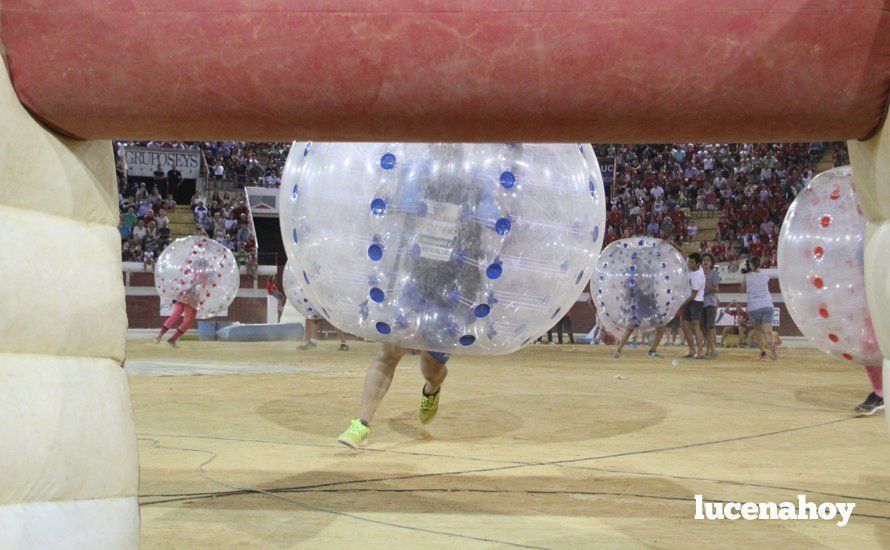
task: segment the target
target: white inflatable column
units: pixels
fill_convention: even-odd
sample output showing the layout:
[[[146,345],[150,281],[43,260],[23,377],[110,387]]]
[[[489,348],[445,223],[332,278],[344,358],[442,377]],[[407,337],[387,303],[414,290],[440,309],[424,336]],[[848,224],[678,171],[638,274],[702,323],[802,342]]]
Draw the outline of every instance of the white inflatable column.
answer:
[[[885,122],[882,129],[869,140],[848,142],[854,181],[865,214],[868,220],[865,241],[865,280],[868,302],[877,338],[884,356],[883,379],[886,387],[890,386],[890,362],[886,359],[890,354],[890,270],[887,265],[890,254],[890,123]],[[885,416],[890,427],[890,412]]]
[[[5,69],[0,67],[0,278],[0,548],[136,548],[139,542],[138,457],[127,379],[122,368],[127,323],[121,267],[116,180],[111,142],[75,141],[60,138],[38,125],[20,105]]]

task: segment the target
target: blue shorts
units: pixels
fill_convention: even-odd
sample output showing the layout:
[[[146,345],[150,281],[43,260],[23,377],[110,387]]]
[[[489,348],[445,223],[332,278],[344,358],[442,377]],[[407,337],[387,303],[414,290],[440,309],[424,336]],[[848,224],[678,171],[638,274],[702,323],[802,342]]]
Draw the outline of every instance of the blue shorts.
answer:
[[[774,313],[773,307],[764,307],[766,308],[761,308],[751,311],[747,311],[752,325],[756,325],[767,324],[772,325],[773,321]]]
[[[440,364],[446,364],[450,357],[450,354],[440,352],[436,352],[428,351],[427,352],[430,356]]]

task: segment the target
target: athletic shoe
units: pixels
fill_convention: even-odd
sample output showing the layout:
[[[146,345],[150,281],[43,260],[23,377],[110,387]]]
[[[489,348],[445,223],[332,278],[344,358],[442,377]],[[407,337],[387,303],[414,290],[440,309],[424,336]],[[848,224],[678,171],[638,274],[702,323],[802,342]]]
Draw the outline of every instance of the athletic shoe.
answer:
[[[854,408],[854,412],[861,416],[869,416],[880,410],[883,410],[885,406],[883,398],[878,396],[872,391],[863,402]]]
[[[638,348],[638,345],[633,343],[630,343],[628,346],[630,349],[635,350]]]
[[[686,359],[694,359],[699,356],[695,355],[697,354],[692,354],[690,353],[685,355],[681,358]]]
[[[155,337],[154,336],[153,341],[156,345],[157,344],[161,342],[161,336],[159,335]]]
[[[647,354],[648,357],[653,358],[664,358],[659,354],[657,352],[657,350],[649,350]]]
[[[426,424],[432,421],[436,415],[438,409],[440,389],[435,394],[428,396],[422,393],[422,397],[419,409],[419,420],[422,424]]]
[[[171,348],[177,348],[177,344],[176,342],[172,340],[168,340],[167,343]]]
[[[620,358],[621,354],[621,352],[619,351],[615,351],[612,356],[614,358]]]
[[[341,343],[339,347],[339,351],[347,351],[349,350],[349,346],[345,343]]]
[[[370,428],[366,426],[358,419],[353,419],[348,429],[341,434],[337,441],[354,449],[358,447],[366,442],[370,432]]]
[[[765,361],[767,360],[767,356],[766,352],[761,352],[759,358],[760,361]]]

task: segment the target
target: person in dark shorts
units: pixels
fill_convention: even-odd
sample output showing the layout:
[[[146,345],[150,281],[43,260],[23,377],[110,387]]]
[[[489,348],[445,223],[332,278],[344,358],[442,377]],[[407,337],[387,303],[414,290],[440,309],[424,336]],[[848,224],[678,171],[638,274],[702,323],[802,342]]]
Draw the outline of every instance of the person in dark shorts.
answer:
[[[709,253],[702,254],[702,268],[705,274],[705,287],[703,304],[704,308],[701,324],[702,331],[704,335],[706,344],[706,350],[705,359],[714,359],[716,356],[716,324],[717,308],[719,304],[719,300],[716,293],[719,292],[720,277],[715,267],[714,256]]]
[[[682,358],[691,359],[702,359],[704,354],[704,336],[701,329],[701,323],[703,312],[705,281],[705,274],[701,267],[702,256],[698,253],[693,253],[688,255],[688,266],[691,272],[690,278],[692,289],[691,297],[682,308],[683,312],[681,326],[689,348],[689,353]]]

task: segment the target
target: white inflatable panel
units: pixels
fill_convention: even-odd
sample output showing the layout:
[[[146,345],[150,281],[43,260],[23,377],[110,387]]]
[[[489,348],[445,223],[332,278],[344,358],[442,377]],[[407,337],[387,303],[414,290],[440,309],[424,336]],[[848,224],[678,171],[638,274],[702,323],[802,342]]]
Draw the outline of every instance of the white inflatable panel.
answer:
[[[854,182],[864,213],[869,221],[866,231],[865,246],[865,282],[868,304],[878,342],[885,357],[890,356],[890,272],[887,268],[887,254],[890,249],[890,124],[885,121],[883,128],[869,140],[848,142]],[[890,387],[890,365],[885,358],[883,372],[885,390]],[[887,421],[890,428],[890,414],[886,414]]]
[[[0,354],[0,460],[0,505],[43,500],[64,500],[132,496],[138,484],[138,465],[137,446],[126,376],[119,364],[114,360],[17,354]]]
[[[41,502],[0,506],[0,549],[12,550],[52,549],[56,550],[109,549],[137,548],[139,543],[139,515],[137,499],[133,497],[89,500]]]
[[[111,142],[77,142],[59,138],[36,123],[19,104],[5,71],[0,72],[0,234],[4,235],[4,251],[0,258],[0,443],[0,548],[137,548],[139,539],[137,447],[126,377],[120,366],[125,350],[126,320],[117,219],[117,190]]]
[[[0,333],[0,352],[36,353],[94,357],[107,357],[122,361],[125,349],[126,325],[125,296],[120,264],[119,234],[113,227],[89,225],[58,217],[0,205],[0,234],[4,235],[4,252],[0,256]]]

